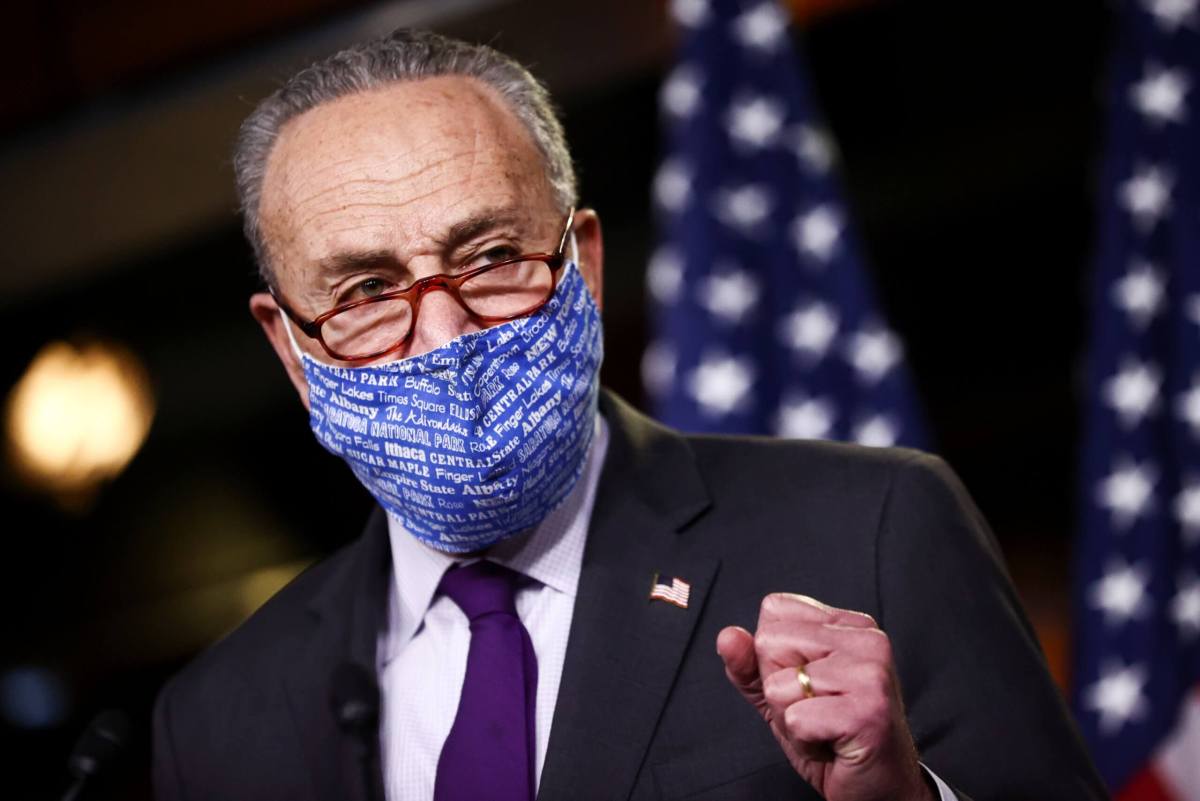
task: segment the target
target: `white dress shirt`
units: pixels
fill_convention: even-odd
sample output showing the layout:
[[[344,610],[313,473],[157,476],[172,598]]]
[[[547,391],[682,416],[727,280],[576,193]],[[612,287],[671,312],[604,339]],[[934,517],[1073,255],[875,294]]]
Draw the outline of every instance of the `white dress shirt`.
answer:
[[[388,515],[394,579],[389,585],[387,625],[378,640],[377,665],[382,700],[380,732],[384,784],[388,801],[423,801],[433,798],[437,761],[453,723],[466,670],[470,636],[468,618],[450,598],[434,594],[447,568],[463,559],[432,550],[410,535],[399,521]],[[597,485],[608,444],[608,426],[598,414],[596,431],[581,477],[563,505],[550,514],[529,536],[503,542],[489,550],[487,559],[510,568],[527,578],[519,583],[515,601],[517,613],[529,633],[538,667],[535,730],[536,751],[535,782],[540,782],[573,612],[585,542]]]
[[[465,676],[470,637],[468,618],[449,597],[434,595],[445,571],[462,558],[434,551],[412,536],[390,513],[388,519],[394,578],[389,584],[386,628],[379,634],[376,653],[381,699],[380,741],[385,792],[388,801],[432,801],[439,755],[454,721]],[[529,633],[537,660],[535,789],[540,782],[564,660],[588,528],[609,437],[607,425],[598,414],[596,431],[582,476],[563,505],[549,515],[529,536],[503,542],[489,550],[488,560],[509,567],[526,578],[517,585],[516,611]],[[948,787],[930,771],[939,788],[941,801],[958,801]]]

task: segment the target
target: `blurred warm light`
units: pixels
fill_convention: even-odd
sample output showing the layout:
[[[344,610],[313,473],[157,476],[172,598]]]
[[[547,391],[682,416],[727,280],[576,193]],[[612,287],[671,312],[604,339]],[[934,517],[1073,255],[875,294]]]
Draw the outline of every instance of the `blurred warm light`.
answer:
[[[39,352],[10,394],[6,424],[12,456],[17,468],[35,485],[59,494],[85,493],[121,472],[144,442],[153,416],[153,400],[146,371],[129,351],[109,343],[93,342],[76,347],[63,342],[49,343]]]

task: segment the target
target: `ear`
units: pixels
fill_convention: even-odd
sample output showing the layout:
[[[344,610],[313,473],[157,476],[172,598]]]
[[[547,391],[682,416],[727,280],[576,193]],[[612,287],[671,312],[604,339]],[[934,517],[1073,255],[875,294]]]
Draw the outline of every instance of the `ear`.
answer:
[[[574,223],[574,230],[579,253],[578,260],[581,273],[598,307],[602,309],[603,299],[603,246],[601,226],[598,215],[593,209],[584,208],[576,211]]]
[[[303,368],[292,346],[284,326],[290,323],[285,323],[284,316],[273,296],[267,292],[257,292],[250,297],[250,312],[260,325],[275,351],[278,358],[283,365],[305,408],[309,408],[308,388]]]

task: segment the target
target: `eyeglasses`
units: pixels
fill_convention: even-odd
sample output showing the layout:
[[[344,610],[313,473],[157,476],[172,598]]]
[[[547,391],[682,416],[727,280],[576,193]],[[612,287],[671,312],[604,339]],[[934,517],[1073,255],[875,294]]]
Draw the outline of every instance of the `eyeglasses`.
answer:
[[[430,291],[445,290],[480,324],[493,325],[530,315],[541,309],[553,294],[564,259],[565,244],[573,225],[573,207],[569,212],[555,253],[532,253],[481,266],[459,274],[437,274],[420,279],[406,288],[342,304],[305,322],[272,290],[277,304],[305,335],[318,341],[329,356],[337,360],[352,362],[379,358],[402,348],[411,337],[422,299]]]

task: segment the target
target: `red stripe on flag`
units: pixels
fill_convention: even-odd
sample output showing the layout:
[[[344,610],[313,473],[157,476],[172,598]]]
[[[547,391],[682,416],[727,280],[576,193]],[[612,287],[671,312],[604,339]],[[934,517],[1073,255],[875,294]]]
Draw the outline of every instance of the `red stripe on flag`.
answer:
[[[1142,769],[1115,797],[1115,801],[1178,801],[1175,796],[1171,794],[1160,780],[1153,768],[1148,766]]]

